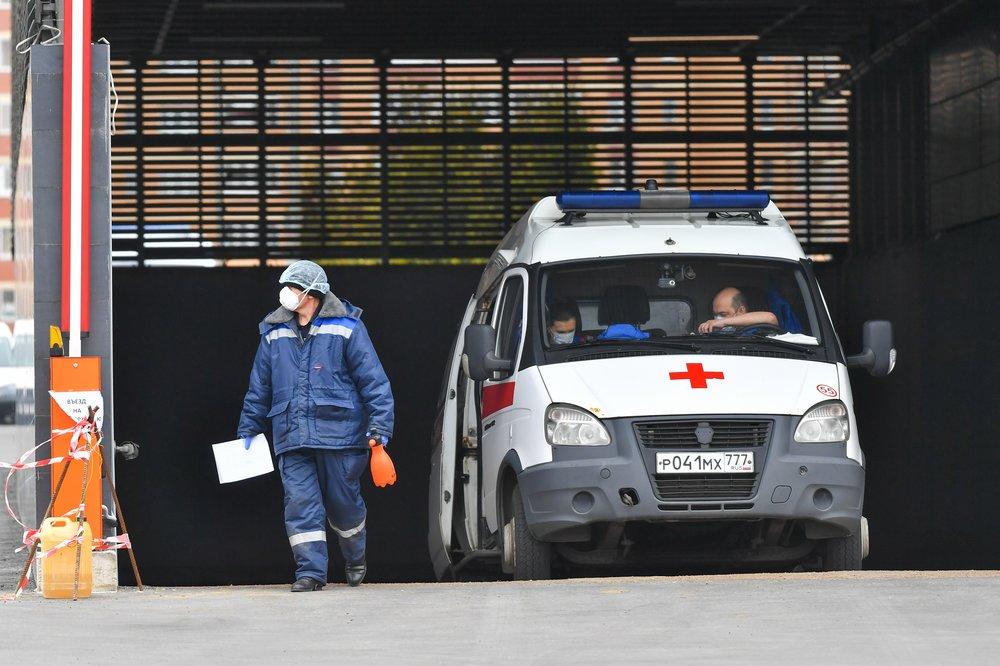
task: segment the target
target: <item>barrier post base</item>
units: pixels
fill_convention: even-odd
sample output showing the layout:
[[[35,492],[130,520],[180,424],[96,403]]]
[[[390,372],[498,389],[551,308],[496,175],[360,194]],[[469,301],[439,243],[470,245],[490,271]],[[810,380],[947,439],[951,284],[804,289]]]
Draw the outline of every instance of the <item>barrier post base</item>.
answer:
[[[94,552],[92,556],[93,578],[93,593],[109,593],[118,591],[118,566],[117,559],[118,553],[114,550],[100,551]]]

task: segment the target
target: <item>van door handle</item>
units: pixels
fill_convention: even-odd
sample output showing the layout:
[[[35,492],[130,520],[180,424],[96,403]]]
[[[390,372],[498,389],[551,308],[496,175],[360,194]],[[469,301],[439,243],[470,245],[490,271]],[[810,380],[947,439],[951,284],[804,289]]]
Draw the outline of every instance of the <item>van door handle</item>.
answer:
[[[487,429],[488,430],[494,426],[495,424],[495,419],[483,425],[485,426],[483,427],[484,433]]]

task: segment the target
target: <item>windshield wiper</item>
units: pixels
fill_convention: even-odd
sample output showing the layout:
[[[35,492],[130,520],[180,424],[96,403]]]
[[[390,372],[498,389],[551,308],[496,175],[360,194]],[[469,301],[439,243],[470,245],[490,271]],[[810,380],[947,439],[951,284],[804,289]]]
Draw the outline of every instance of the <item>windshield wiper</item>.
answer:
[[[645,340],[596,340],[565,345],[560,345],[554,349],[576,349],[588,346],[622,346],[626,345],[631,346],[649,347],[651,346],[696,352],[700,351],[700,347],[694,344],[660,339],[649,339]]]
[[[734,335],[705,337],[712,340],[722,340],[734,342],[753,343],[767,343],[779,347],[810,355],[815,354],[815,348],[801,344],[783,340],[779,340],[762,334],[754,334],[749,336],[742,336]]]

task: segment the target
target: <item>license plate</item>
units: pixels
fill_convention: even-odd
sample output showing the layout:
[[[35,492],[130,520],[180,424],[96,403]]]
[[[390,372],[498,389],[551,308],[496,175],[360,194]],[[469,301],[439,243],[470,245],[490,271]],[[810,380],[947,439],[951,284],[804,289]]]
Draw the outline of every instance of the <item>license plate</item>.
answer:
[[[656,452],[656,473],[662,474],[715,473],[721,474],[748,473],[754,472],[754,452],[716,452],[690,453]]]

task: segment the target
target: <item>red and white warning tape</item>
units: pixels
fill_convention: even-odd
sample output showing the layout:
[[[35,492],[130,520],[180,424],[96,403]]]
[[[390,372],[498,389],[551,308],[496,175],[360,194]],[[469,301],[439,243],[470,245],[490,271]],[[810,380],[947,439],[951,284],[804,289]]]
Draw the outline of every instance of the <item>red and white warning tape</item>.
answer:
[[[38,552],[35,557],[36,560],[44,559],[51,556],[61,549],[78,543],[82,541],[84,532],[82,525],[82,523],[75,536],[72,537],[63,541],[49,549]]]
[[[90,458],[93,450],[100,444],[101,439],[93,423],[84,418],[70,428],[51,431],[54,437],[65,434],[72,434],[68,455],[54,457],[29,463],[25,461],[40,448],[53,440],[47,440],[26,452],[13,463],[0,462],[0,468],[5,468],[9,470],[4,483],[4,501],[7,512],[24,530],[22,544],[15,552],[28,548],[35,548],[40,540],[39,530],[30,528],[21,521],[11,506],[9,498],[9,483],[16,470],[45,467],[61,463],[69,459],[86,460]],[[116,550],[132,547],[127,533],[102,539],[95,539],[93,550],[98,551]],[[82,522],[77,534],[47,550],[38,552],[34,558],[41,560],[51,556],[61,549],[80,543],[83,538],[84,532]],[[30,568],[18,584],[13,598],[19,597],[28,586],[31,574]],[[63,515],[70,518],[86,509],[82,504]],[[87,443],[81,445],[81,438]],[[98,435],[95,443],[94,434]]]
[[[41,443],[26,452],[13,463],[0,462],[0,468],[5,468],[9,470],[4,483],[4,502],[7,513],[25,530],[30,529],[19,518],[11,506],[9,496],[9,485],[15,471],[23,469],[38,468],[58,464],[68,459],[85,460],[90,458],[92,450],[97,446],[93,442],[94,424],[83,418],[71,428],[56,430],[52,430],[53,438],[59,435],[72,433],[68,455],[54,457],[33,462],[24,462],[32,455],[43,446],[51,442],[52,438]],[[86,445],[81,448],[81,437],[86,439]]]
[[[19,552],[29,547],[35,546],[35,541],[40,540],[39,530],[30,528],[25,530],[22,536],[22,545],[15,549],[15,552]],[[85,505],[81,505],[70,510],[59,517],[72,518],[78,514],[85,511]]]
[[[94,540],[93,551],[104,551],[131,548],[131,543],[128,533]],[[36,554],[36,559],[40,560],[51,556],[61,549],[79,543],[83,537],[82,527],[75,536],[63,541],[52,548]],[[19,598],[30,583],[30,569],[19,582],[13,598]]]
[[[104,551],[131,548],[131,543],[128,533],[122,533],[122,534],[101,539],[94,539],[94,551]]]

